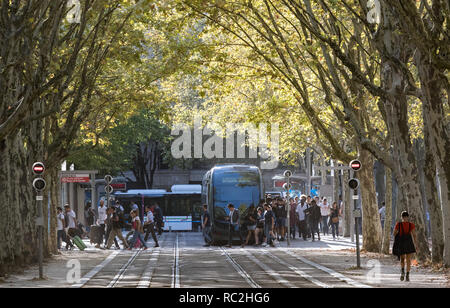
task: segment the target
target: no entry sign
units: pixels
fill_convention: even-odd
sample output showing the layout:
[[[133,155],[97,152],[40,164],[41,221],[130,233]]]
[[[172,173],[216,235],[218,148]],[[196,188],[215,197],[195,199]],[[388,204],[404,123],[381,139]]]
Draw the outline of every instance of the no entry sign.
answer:
[[[361,169],[361,162],[358,160],[352,160],[350,163],[350,167],[355,171],[357,171]]]

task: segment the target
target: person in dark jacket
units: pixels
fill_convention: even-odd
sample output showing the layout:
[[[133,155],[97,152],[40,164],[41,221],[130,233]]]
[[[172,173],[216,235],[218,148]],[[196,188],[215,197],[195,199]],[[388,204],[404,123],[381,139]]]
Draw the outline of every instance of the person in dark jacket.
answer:
[[[225,219],[229,221],[229,239],[227,247],[231,248],[232,246],[232,240],[233,234],[237,233],[239,236],[240,240],[240,244],[243,248],[244,246],[243,239],[240,230],[240,222],[239,211],[235,209],[234,205],[230,203],[229,205],[228,203],[229,215]]]
[[[309,230],[312,237],[312,242],[316,241],[315,240],[315,233],[317,233],[319,242],[320,238],[319,223],[321,219],[321,215],[320,208],[317,204],[315,200],[311,200],[311,207],[304,211],[307,215],[308,223],[310,230]]]
[[[154,203],[153,206],[153,211],[155,222],[156,228],[159,236],[160,234],[161,236],[163,229],[164,225],[163,218],[163,214],[161,209],[157,203]]]
[[[87,202],[84,213],[86,224],[86,232],[88,233],[90,232],[90,228],[94,223],[96,219],[96,216],[94,210],[92,209],[91,202]]]
[[[296,215],[296,204],[294,200],[294,199],[291,198],[290,201],[290,222],[289,220],[290,226],[290,236],[294,239],[295,239],[295,235],[297,222]]]

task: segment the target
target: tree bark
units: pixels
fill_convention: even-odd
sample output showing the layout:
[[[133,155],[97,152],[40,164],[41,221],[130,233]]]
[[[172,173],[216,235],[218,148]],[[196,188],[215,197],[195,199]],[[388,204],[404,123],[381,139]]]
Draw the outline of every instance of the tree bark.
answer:
[[[417,242],[417,258],[421,261],[425,261],[430,255],[423,216],[423,207],[419,180],[417,172],[417,165],[409,133],[408,110],[408,104],[407,95],[410,85],[408,78],[400,68],[398,62],[406,66],[410,60],[413,52],[407,43],[408,39],[405,35],[398,31],[398,18],[393,10],[386,6],[382,6],[383,21],[379,36],[376,42],[382,51],[381,56],[381,78],[383,82],[382,86],[387,94],[384,103],[388,129],[392,136],[393,154],[396,170],[393,170],[397,176],[397,180],[411,220],[416,226]]]
[[[432,262],[436,264],[441,263],[443,259],[444,247],[444,243],[443,224],[441,206],[438,198],[436,182],[436,166],[433,153],[431,153],[431,149],[427,145],[426,141],[426,152],[424,174],[425,193],[427,201],[430,216],[431,228],[432,250]]]
[[[362,202],[362,217],[363,225],[362,223],[363,249],[370,252],[380,252],[381,249],[382,237],[381,223],[378,211],[378,207],[376,201],[376,196],[373,170],[374,162],[373,156],[366,150],[361,149],[360,152],[359,158],[363,167],[358,172],[358,177],[360,181]]]
[[[442,203],[442,212],[443,234],[445,241],[443,256],[444,264],[449,267],[450,265],[450,211],[448,201],[450,198],[450,137],[445,125],[445,121],[443,85],[445,78],[430,62],[427,54],[417,51],[415,58],[415,62],[418,69],[418,75],[421,83],[423,116],[425,142],[426,140],[427,159],[431,159],[435,164],[442,175],[440,179],[441,191],[441,200],[446,200],[447,202]],[[433,196],[426,196],[429,201],[434,202],[431,206],[435,206],[436,202],[433,190],[429,192]],[[435,184],[430,182],[426,184],[428,189],[436,188]],[[424,170],[429,173],[426,180],[431,181],[431,170]],[[436,247],[436,254],[440,254],[440,248]],[[433,217],[439,221],[439,217]],[[439,238],[441,235],[434,234]],[[433,210],[434,215],[438,214]],[[433,171],[437,169],[432,167]],[[435,245],[441,245],[440,242]],[[435,256],[439,259],[441,257]]]
[[[438,176],[440,187],[440,194],[441,206],[443,218],[443,231],[445,240],[444,247],[443,262],[446,267],[450,267],[450,205],[448,197],[448,180],[442,170],[438,168]]]
[[[389,254],[390,250],[391,229],[392,221],[392,174],[390,168],[385,167],[386,188],[385,189],[385,214],[386,212],[385,218],[383,234],[382,253]]]

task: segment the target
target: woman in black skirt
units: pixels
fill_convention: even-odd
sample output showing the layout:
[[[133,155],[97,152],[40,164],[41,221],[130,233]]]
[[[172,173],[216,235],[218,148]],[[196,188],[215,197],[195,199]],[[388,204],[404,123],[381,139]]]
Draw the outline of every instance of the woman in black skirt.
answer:
[[[409,222],[409,213],[405,211],[401,213],[402,218],[402,222],[398,222],[395,227],[394,231],[395,243],[394,241],[393,253],[399,256],[401,261],[401,275],[400,279],[401,281],[405,280],[405,270],[404,272],[405,260],[406,260],[407,271],[406,272],[406,281],[409,281],[409,274],[411,265],[411,261],[412,255],[416,252],[414,243],[417,242],[415,230],[415,225]]]

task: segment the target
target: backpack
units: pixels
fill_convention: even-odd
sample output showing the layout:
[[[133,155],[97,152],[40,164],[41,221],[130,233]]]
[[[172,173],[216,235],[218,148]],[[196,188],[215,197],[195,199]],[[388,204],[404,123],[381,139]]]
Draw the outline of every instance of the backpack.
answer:
[[[116,215],[118,216],[119,220],[117,223],[120,228],[125,228],[126,226],[124,214],[123,210],[122,212],[117,206],[116,211]]]
[[[66,229],[67,228],[69,224],[69,218],[67,214],[64,214],[64,220]]]

